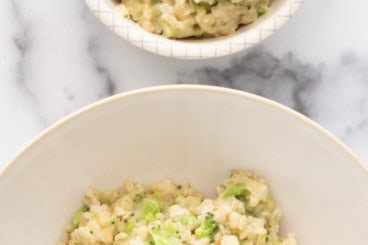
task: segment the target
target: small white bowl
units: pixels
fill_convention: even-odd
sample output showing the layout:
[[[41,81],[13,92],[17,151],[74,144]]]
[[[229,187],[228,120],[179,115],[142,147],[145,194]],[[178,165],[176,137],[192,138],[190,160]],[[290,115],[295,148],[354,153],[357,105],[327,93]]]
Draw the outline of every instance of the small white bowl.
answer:
[[[125,178],[146,182],[168,177],[178,182],[189,181],[197,188],[208,194],[213,194],[216,186],[235,168],[248,169],[267,179],[277,202],[283,210],[282,231],[294,231],[299,244],[368,245],[368,238],[365,234],[368,226],[368,177],[366,169],[348,148],[333,136],[307,118],[283,106],[257,96],[238,91],[214,87],[185,85],[150,88],[122,94],[104,100],[75,113],[48,129],[18,154],[0,177],[0,245],[25,245],[56,244],[72,215],[81,205],[82,197],[88,187],[108,188],[119,186]]]
[[[137,24],[131,21],[126,19],[119,14],[111,0],[84,0],[92,11],[103,23],[120,36],[134,45],[156,54],[172,57],[186,59],[204,59],[218,57],[228,55],[250,47],[260,42],[275,32],[292,17],[305,0],[272,0],[271,11],[262,16],[252,24],[242,27],[235,33],[229,36],[214,38],[199,39],[177,40],[168,39],[159,35],[153,34],[146,31]]]

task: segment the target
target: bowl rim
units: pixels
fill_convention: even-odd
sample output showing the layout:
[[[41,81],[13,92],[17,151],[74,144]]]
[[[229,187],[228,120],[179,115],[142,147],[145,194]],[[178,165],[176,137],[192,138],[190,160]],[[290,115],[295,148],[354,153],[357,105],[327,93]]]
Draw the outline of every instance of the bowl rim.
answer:
[[[84,0],[86,4],[93,14],[106,26],[113,32],[120,37],[130,43],[149,52],[163,56],[181,59],[188,59],[192,60],[199,59],[207,59],[225,56],[247,49],[261,42],[277,31],[280,28],[298,11],[303,4],[305,0],[279,0],[274,11],[262,16],[252,23],[245,26],[243,31],[238,31],[233,34],[222,37],[208,39],[209,41],[204,40],[184,41],[180,39],[169,39],[156,34],[151,33],[145,30],[137,24],[123,17],[114,6],[111,0]]]
[[[45,138],[52,132],[59,129],[73,120],[78,118],[99,108],[115,102],[115,101],[128,99],[131,97],[163,92],[164,91],[187,91],[208,92],[222,94],[226,94],[231,96],[235,96],[254,101],[268,106],[282,113],[288,114],[296,119],[301,123],[328,139],[331,143],[336,145],[344,152],[349,155],[355,164],[359,165],[364,172],[368,175],[368,166],[344,143],[338,138],[326,129],[311,119],[296,111],[286,106],[272,100],[247,92],[239,90],[221,87],[206,85],[187,84],[185,85],[164,85],[148,87],[120,93],[97,101],[78,110],[64,117],[43,130],[20,149],[11,160],[7,161],[0,169],[0,179],[11,170],[11,169],[22,156],[32,149],[32,147]]]

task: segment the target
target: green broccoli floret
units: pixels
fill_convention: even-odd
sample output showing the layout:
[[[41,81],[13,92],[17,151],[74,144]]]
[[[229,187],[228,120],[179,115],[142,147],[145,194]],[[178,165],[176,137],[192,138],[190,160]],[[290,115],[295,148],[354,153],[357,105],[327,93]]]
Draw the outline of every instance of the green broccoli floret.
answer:
[[[177,227],[171,220],[167,220],[166,222],[165,220],[164,226],[165,234],[167,234],[169,236],[176,236],[178,231]]]
[[[152,237],[155,245],[171,245],[173,244],[169,239],[164,236],[160,234],[152,234]]]
[[[226,188],[223,193],[224,197],[236,196],[240,196],[246,190],[245,186],[232,184],[229,184]]]
[[[157,213],[160,212],[160,206],[158,202],[152,199],[147,199],[149,198],[145,199],[144,198],[143,203],[142,210],[144,217],[145,220],[149,222],[155,220],[156,216]]]
[[[183,216],[181,220],[181,223],[186,226],[191,224],[195,222],[196,222],[196,217],[190,214]]]
[[[207,12],[205,13],[209,13],[211,11],[211,7],[212,7],[209,3],[205,2],[202,2],[195,5],[195,10],[198,12],[200,12],[202,8],[203,9]]]
[[[147,238],[146,243],[149,245],[155,245],[155,243],[152,237],[151,236]]]
[[[258,14],[262,15],[268,12],[269,11],[269,7],[267,5],[263,4],[258,4],[256,5],[256,9],[258,13]]]
[[[195,231],[195,234],[200,238],[204,238],[206,237],[210,239],[210,243],[214,241],[214,237],[219,230],[219,226],[217,222],[215,221],[214,216],[213,214],[209,212],[209,213],[206,214],[204,221]]]
[[[173,245],[173,244],[169,239],[168,237],[160,233],[160,226],[150,228],[150,231],[153,243],[156,245]]]
[[[74,226],[78,226],[79,225],[82,218],[83,213],[87,212],[88,210],[89,212],[89,207],[88,207],[84,205],[80,209],[75,212],[72,219],[72,223]]]
[[[134,227],[135,223],[135,219],[132,217],[130,218],[126,220],[125,219],[125,223],[124,232],[128,234],[129,235],[130,235]]]

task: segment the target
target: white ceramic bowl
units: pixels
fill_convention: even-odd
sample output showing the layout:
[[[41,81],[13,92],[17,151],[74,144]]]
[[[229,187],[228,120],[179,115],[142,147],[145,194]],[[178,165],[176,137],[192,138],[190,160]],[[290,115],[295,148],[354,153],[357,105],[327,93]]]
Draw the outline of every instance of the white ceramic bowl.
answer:
[[[218,57],[228,55],[250,47],[260,42],[272,34],[290,19],[302,4],[305,0],[273,0],[270,12],[264,15],[252,24],[240,28],[235,34],[225,37],[201,39],[185,40],[171,40],[161,36],[147,32],[138,25],[122,17],[116,10],[112,0],[84,0],[93,12],[103,23],[120,36],[134,45],[156,54],[178,58],[189,59],[202,59]]]
[[[307,118],[285,107],[257,96],[238,91],[213,87],[187,85],[151,88],[122,94],[99,102],[66,118],[43,133],[27,147],[21,151],[2,174],[0,181],[0,244],[25,245],[56,244],[73,212],[80,207],[83,194],[89,186],[104,188],[119,186],[126,177],[140,181],[149,181],[168,177],[177,181],[191,181],[196,188],[213,195],[216,185],[222,181],[234,167],[248,169],[268,179],[274,196],[283,210],[282,231],[294,231],[300,244],[327,245],[368,244],[368,238],[365,234],[368,226],[368,175],[361,162],[337,139]]]

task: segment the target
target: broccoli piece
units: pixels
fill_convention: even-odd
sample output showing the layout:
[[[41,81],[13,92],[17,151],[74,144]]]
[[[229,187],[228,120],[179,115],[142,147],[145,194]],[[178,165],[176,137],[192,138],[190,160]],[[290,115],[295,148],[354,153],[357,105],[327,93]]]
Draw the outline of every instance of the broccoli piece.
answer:
[[[152,234],[152,237],[155,245],[173,245],[173,244],[169,239],[164,236],[160,234]]]
[[[135,223],[135,219],[132,217],[130,218],[126,220],[125,219],[125,223],[124,232],[128,234],[129,235],[130,235],[134,227]]]
[[[152,199],[147,199],[149,198],[145,199],[144,198],[143,203],[142,210],[144,217],[145,220],[149,222],[155,220],[156,216],[157,213],[160,212],[160,206],[158,202]]]
[[[269,11],[269,7],[267,5],[263,4],[257,4],[256,7],[256,9],[259,15],[262,15],[268,12]]]
[[[182,224],[186,226],[191,224],[195,222],[196,222],[196,217],[192,215],[188,214],[190,215],[186,215],[182,217],[181,222]]]
[[[148,245],[155,245],[155,243],[152,237],[148,237],[146,241]]]
[[[150,230],[151,235],[152,239],[154,245],[173,245],[173,244],[169,239],[169,238],[160,233],[160,226],[156,226],[158,227],[152,227]]]
[[[178,231],[177,227],[176,226],[171,220],[166,220],[168,221],[165,221],[164,225],[165,233],[170,236],[176,236]]]
[[[214,241],[214,237],[219,230],[219,226],[217,222],[215,221],[214,216],[213,214],[209,212],[209,213],[206,214],[204,221],[195,231],[195,233],[198,237],[203,238],[207,237],[208,238],[210,239],[210,243]]]
[[[195,7],[196,11],[199,12],[200,12],[202,8],[203,9],[207,12],[205,13],[209,13],[211,11],[211,7],[212,7],[209,3],[205,2],[202,2],[195,5]]]
[[[88,210],[89,212],[89,207],[88,207],[84,205],[80,209],[75,212],[72,219],[72,223],[74,226],[78,226],[79,225],[82,218],[83,213],[87,212]]]
[[[242,195],[241,194],[246,190],[245,186],[232,184],[229,184],[226,189],[225,189],[223,193],[224,197],[236,196],[235,197]]]

